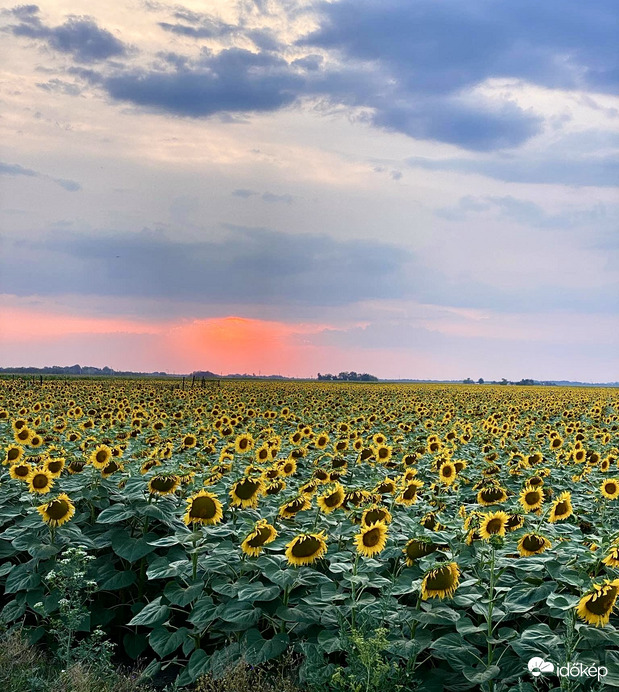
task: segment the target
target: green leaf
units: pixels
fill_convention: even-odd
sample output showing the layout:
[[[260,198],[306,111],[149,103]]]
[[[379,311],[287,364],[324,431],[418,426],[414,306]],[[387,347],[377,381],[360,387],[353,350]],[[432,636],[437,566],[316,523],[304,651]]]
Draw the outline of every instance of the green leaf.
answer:
[[[555,635],[546,623],[539,623],[523,631],[519,640],[511,642],[511,647],[520,657],[528,659],[534,656],[549,655],[554,654],[562,642],[561,638]]]
[[[238,596],[239,600],[248,601],[270,601],[278,597],[281,592],[280,588],[276,585],[265,586],[258,582],[255,582],[243,587],[238,590]]]
[[[318,644],[325,653],[330,654],[336,651],[344,650],[344,644],[337,634],[328,630],[321,630],[317,637]]]
[[[182,645],[189,635],[189,630],[184,627],[171,631],[163,627],[157,627],[149,634],[149,642],[154,651],[162,658],[175,651],[178,647]]]
[[[260,609],[254,608],[251,603],[245,602],[234,602],[234,601],[217,608],[217,615],[224,621],[234,625],[238,629],[246,629],[257,623],[260,618],[261,613]]]
[[[146,573],[149,580],[160,579],[180,576],[183,573],[184,569],[190,569],[190,565],[187,560],[182,560],[170,562],[167,557],[156,557],[147,569]]]
[[[9,623],[23,616],[27,607],[26,601],[20,603],[16,598],[4,606],[0,614],[0,622],[5,623]]]
[[[208,655],[201,648],[193,652],[187,664],[186,670],[190,682],[194,682],[201,676],[207,672],[209,667],[210,661]]]
[[[485,667],[485,666],[476,668],[470,667],[465,667],[462,671],[463,675],[471,682],[480,685],[489,681],[497,677],[501,673],[501,669],[496,665],[490,665],[492,666]]]
[[[129,632],[124,635],[123,642],[124,649],[130,657],[132,660],[137,660],[147,647],[148,645],[146,635]]]
[[[112,591],[128,587],[134,583],[137,578],[135,573],[129,569],[124,571],[117,571],[110,576],[106,578],[104,582],[98,587],[102,590]]]
[[[204,587],[204,582],[199,582],[191,585],[185,588],[178,583],[173,581],[168,583],[164,589],[164,593],[167,599],[173,604],[183,607],[191,603],[200,596]]]
[[[557,588],[557,583],[552,581],[542,583],[538,588],[525,583],[512,588],[506,597],[502,605],[505,610],[510,613],[521,613],[526,612],[532,608],[534,604],[546,599]]]
[[[107,524],[108,523],[119,523],[134,516],[135,512],[134,508],[128,507],[122,503],[117,503],[103,510],[97,517],[97,523]]]
[[[155,550],[155,547],[149,544],[149,541],[157,535],[151,533],[139,538],[133,538],[125,529],[119,528],[112,533],[112,547],[115,553],[124,559],[133,563]]]
[[[212,622],[212,621],[216,616],[216,607],[211,597],[209,596],[202,596],[195,604],[187,619],[191,623],[199,630],[203,629]]]
[[[6,564],[0,565],[0,577],[6,575],[12,570],[15,565],[9,562],[4,563]]]
[[[162,605],[161,603],[162,597],[158,597],[153,601],[149,603],[136,615],[128,623],[129,626],[140,625],[146,626],[159,624],[163,622],[168,618],[170,611],[167,605]]]
[[[258,630],[254,629],[250,629],[246,634],[244,638],[244,659],[251,665],[257,665],[280,655],[285,651],[289,644],[289,636],[285,633],[276,634],[273,638],[268,640],[264,639]]]
[[[33,571],[33,565],[29,562],[17,565],[13,568],[7,578],[5,586],[5,593],[8,594],[24,590],[32,589],[39,585],[41,580],[39,574]]]

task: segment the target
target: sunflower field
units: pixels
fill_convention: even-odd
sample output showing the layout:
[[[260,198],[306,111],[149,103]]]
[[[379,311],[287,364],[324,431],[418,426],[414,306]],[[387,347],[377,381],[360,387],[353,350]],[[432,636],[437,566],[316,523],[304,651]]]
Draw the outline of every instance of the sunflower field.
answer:
[[[216,678],[240,660],[255,667],[294,650],[304,690],[483,690],[586,689],[619,687],[619,622],[615,608],[619,593],[619,394],[616,389],[540,387],[368,384],[232,381],[185,388],[169,380],[59,379],[37,384],[5,378],[0,389],[0,627],[25,629],[33,641],[51,650],[61,645],[55,633],[75,593],[88,608],[64,640],[68,652],[96,631],[113,645],[117,658],[142,661],[151,677],[167,672],[179,686],[190,686],[207,673]],[[361,661],[371,641],[377,661],[363,683],[354,683],[354,660]],[[604,672],[597,679],[569,676],[575,665]],[[535,658],[552,662],[555,673],[532,672],[528,665]],[[81,569],[67,572],[69,560],[76,559]]]

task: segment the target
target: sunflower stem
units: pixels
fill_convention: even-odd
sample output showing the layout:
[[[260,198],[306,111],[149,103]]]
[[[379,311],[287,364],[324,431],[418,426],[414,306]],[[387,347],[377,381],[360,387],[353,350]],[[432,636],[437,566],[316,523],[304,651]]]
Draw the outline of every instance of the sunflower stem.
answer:
[[[355,629],[356,625],[356,580],[353,579],[351,586],[352,607],[351,612],[351,617],[352,629]],[[357,571],[359,559],[359,553],[356,553],[353,568],[353,577],[357,577]]]
[[[191,557],[192,565],[192,579],[195,583],[197,576],[197,572],[198,556],[196,551],[197,545],[197,539],[194,534],[192,538],[192,553]]]
[[[492,626],[494,603],[495,575],[495,546],[491,544],[490,565],[490,579],[488,596],[487,623],[487,665],[488,669],[492,665],[494,654],[494,650],[492,641],[493,631],[493,624]],[[491,679],[489,682],[489,688],[490,692],[494,691],[494,684]]]

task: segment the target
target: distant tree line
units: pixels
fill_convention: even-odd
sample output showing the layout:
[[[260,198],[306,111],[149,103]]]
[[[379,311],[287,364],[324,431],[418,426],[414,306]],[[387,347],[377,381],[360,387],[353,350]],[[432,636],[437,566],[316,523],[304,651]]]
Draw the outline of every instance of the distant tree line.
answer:
[[[556,386],[556,383],[551,381],[539,381],[528,378],[524,378],[519,381],[509,381],[505,378],[503,378],[499,381],[489,381],[488,384],[508,385],[527,386],[537,385],[550,386]],[[463,382],[463,384],[474,384],[474,381],[470,378],[466,378]],[[484,384],[485,382],[483,378],[479,378],[476,384]]]
[[[325,374],[318,373],[317,379],[321,381],[358,381],[363,382],[374,381],[378,381],[377,377],[367,373],[357,373],[354,371],[347,372],[346,370],[335,375],[329,373]]]

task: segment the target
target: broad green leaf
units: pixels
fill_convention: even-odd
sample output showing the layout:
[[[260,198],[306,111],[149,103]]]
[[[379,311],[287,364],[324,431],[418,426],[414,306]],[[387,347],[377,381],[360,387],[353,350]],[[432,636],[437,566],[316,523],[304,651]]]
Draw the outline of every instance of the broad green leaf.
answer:
[[[149,626],[159,624],[163,622],[168,618],[170,611],[167,605],[162,605],[161,603],[162,597],[157,597],[156,599],[149,603],[132,618],[127,625],[131,626],[138,625]]]

